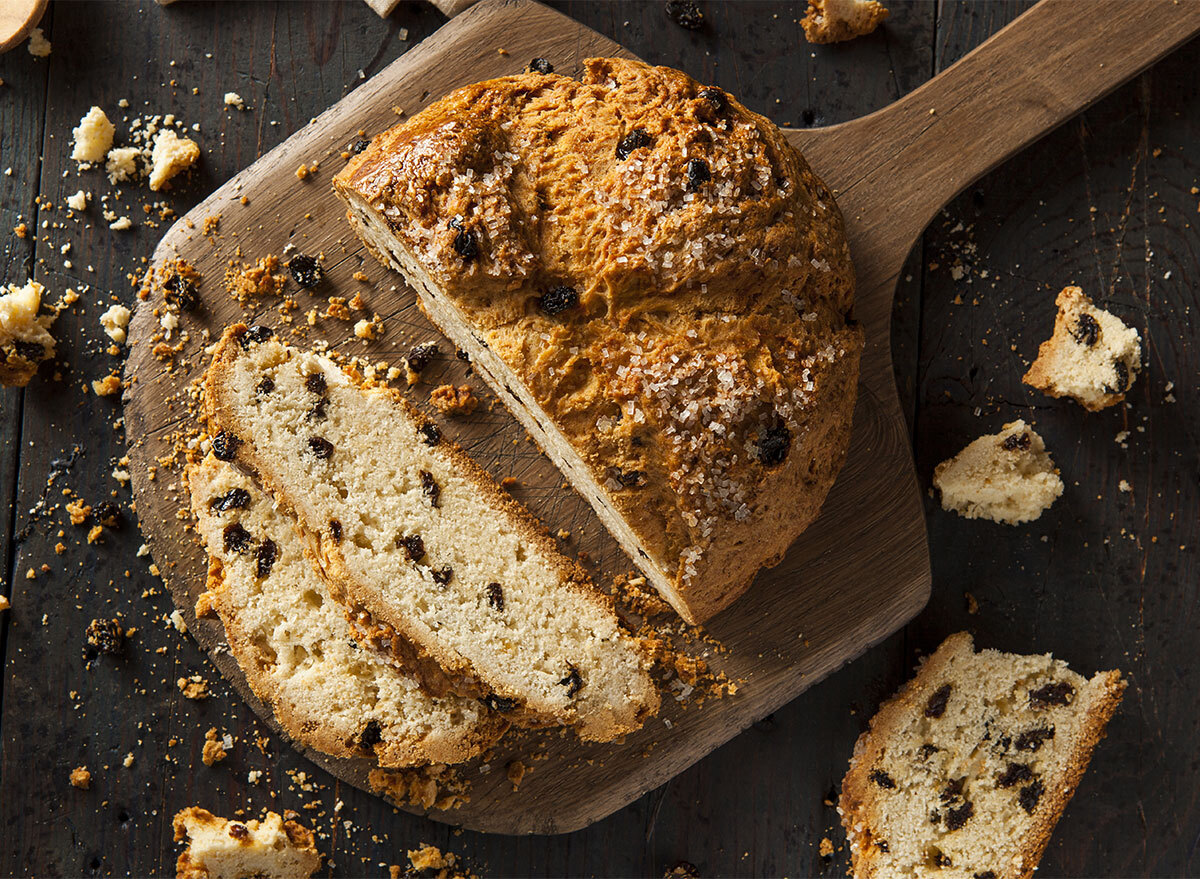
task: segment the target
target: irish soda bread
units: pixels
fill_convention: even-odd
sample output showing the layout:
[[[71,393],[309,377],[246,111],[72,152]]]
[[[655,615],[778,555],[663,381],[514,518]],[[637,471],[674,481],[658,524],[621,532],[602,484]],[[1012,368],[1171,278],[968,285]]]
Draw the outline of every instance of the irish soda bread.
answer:
[[[883,705],[858,741],[842,788],[839,809],[850,840],[855,879],[922,877],[945,879],[1022,879],[1032,876],[1056,823],[1084,773],[1093,750],[1120,701],[1125,685],[1118,671],[1100,672],[1089,681],[1049,655],[1021,656],[988,649],[975,653],[970,635],[961,633],[949,637],[897,695]]]
[[[1091,411],[1097,411],[1122,401],[1141,368],[1141,346],[1138,332],[1107,311],[1097,308],[1079,287],[1065,287],[1056,298],[1058,309],[1052,337],[1040,346],[1037,358],[1023,378],[1023,382],[1054,397],[1071,397]]]
[[[938,465],[933,476],[933,485],[940,492],[943,509],[955,511],[967,519],[984,518],[1007,524],[1015,524],[1035,520],[1062,494],[1064,486],[1040,436],[1021,419],[1003,426],[999,434],[979,437],[952,458]]]
[[[582,79],[532,72],[467,86],[378,137],[333,180],[353,226],[373,253],[408,278],[429,317],[470,357],[484,378],[581,493],[650,581],[686,620],[701,622],[736,600],[762,566],[774,564],[815,517],[846,456],[862,336],[850,318],[855,284],[841,216],[831,195],[777,128],[717,88],[704,87],[678,71],[615,58],[585,61]]]
[[[316,847],[313,833],[295,821],[284,821],[278,813],[267,812],[263,820],[231,821],[216,816],[207,810],[193,806],[181,810],[173,819],[174,838],[176,843],[188,839],[188,845],[176,861],[177,879],[251,879],[256,876],[271,879],[308,879],[320,866],[321,856]]]
[[[327,580],[331,597],[350,608],[357,634],[372,645],[384,644],[419,670],[428,686],[480,697],[490,707],[517,720],[572,725],[585,740],[610,740],[639,727],[660,701],[639,643],[622,631],[610,600],[595,591],[581,569],[561,555],[541,524],[391,388],[363,386],[324,357],[298,351],[266,337],[269,330],[238,325],[227,331],[216,348],[206,381],[205,398],[215,455],[249,464],[279,501],[294,511]]]
[[[198,616],[210,607],[220,615],[230,648],[255,692],[295,741],[337,757],[369,757],[386,767],[459,762],[471,758],[496,740],[506,723],[475,700],[452,696],[437,698],[427,695],[414,680],[399,673],[388,660],[356,645],[342,607],[328,599],[325,585],[304,553],[304,543],[295,531],[295,520],[277,507],[248,476],[211,455],[188,471],[193,513],[211,558],[208,588],[197,603]]]

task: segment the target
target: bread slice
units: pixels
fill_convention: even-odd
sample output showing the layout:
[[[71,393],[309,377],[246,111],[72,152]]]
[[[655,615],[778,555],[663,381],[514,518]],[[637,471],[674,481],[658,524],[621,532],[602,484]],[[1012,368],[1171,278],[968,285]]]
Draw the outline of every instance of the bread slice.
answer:
[[[1123,400],[1141,368],[1141,342],[1138,332],[1107,311],[1096,307],[1079,287],[1067,286],[1055,298],[1058,310],[1051,338],[1040,345],[1037,358],[1023,378],[1024,383],[1054,397],[1070,397],[1091,411],[1099,411]]]
[[[1060,497],[1065,487],[1041,437],[1021,419],[1004,425],[999,434],[983,436],[973,441],[952,458],[940,463],[934,471],[933,485],[940,492],[943,509],[955,511],[967,519],[984,518],[1007,524],[1017,524],[1035,520]]]
[[[233,821],[215,816],[206,809],[193,806],[179,811],[173,818],[174,840],[179,843],[187,838],[188,844],[177,860],[177,879],[250,879],[255,876],[273,879],[307,879],[320,867],[321,859],[312,831],[293,820],[284,821],[276,812],[267,812],[263,820]]]
[[[610,599],[596,592],[580,568],[560,554],[545,528],[391,388],[364,386],[325,357],[299,351],[266,337],[267,329],[230,327],[216,347],[205,385],[205,402],[215,453],[249,464],[276,498],[295,511],[335,599],[353,611],[358,636],[385,643],[406,661],[416,663],[427,684],[482,698],[488,706],[521,720],[572,725],[584,739],[605,741],[635,730],[660,704],[641,645],[622,630]]]
[[[477,370],[580,493],[655,588],[688,622],[702,622],[737,600],[761,568],[778,563],[797,536],[814,520],[846,456],[863,334],[851,318],[855,281],[841,216],[831,194],[776,127],[717,88],[705,87],[678,71],[612,58],[586,60],[581,79],[535,72],[478,83],[458,90],[380,136],[333,179],[356,233],[379,259],[406,276],[428,317],[470,357]]]
[[[952,634],[921,666],[916,676],[880,709],[856,745],[842,788],[839,810],[850,841],[855,879],[939,876],[948,879],[1026,879],[1032,876],[1054,827],[1075,790],[1126,686],[1118,671],[1099,672],[1089,681],[1049,655],[1014,655],[992,650],[975,651],[969,633]]]
[[[325,584],[305,554],[305,543],[295,530],[295,519],[274,505],[249,476],[210,455],[188,471],[193,513],[211,558],[208,588],[197,603],[198,616],[215,609],[225,626],[229,646],[256,695],[272,709],[281,726],[295,741],[336,757],[372,757],[384,768],[466,761],[494,742],[508,724],[475,700],[448,695],[440,699],[427,694],[412,677],[399,673],[388,657],[358,646],[342,606],[329,600]]]

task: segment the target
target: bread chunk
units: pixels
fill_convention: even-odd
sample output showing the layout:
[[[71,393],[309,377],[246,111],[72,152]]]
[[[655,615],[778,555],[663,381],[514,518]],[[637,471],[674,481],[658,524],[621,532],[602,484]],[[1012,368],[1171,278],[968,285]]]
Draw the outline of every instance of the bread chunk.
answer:
[[[888,10],[876,0],[809,0],[806,14],[801,22],[807,41],[814,44],[825,44],[845,41],[873,32],[889,14]]]
[[[74,145],[71,158],[79,162],[98,162],[104,160],[106,154],[112,145],[115,132],[115,126],[100,107],[94,105],[81,119],[79,123],[73,130]]]
[[[610,600],[595,590],[581,569],[560,554],[544,527],[391,388],[363,386],[325,357],[299,351],[267,337],[268,330],[237,325],[223,335],[206,378],[205,399],[215,455],[250,466],[279,501],[294,511],[325,577],[331,597],[351,610],[356,634],[371,646],[384,645],[418,670],[428,688],[480,697],[487,706],[521,723],[572,725],[583,739],[607,741],[636,729],[660,702],[641,645],[622,630]]]
[[[57,316],[57,312],[39,315],[45,289],[40,283],[31,280],[22,286],[10,284],[0,289],[0,384],[11,387],[24,387],[32,379],[41,363],[54,355],[56,343],[49,330]]]
[[[1051,338],[1040,346],[1038,356],[1024,377],[1023,382],[1053,397],[1071,397],[1090,411],[1099,411],[1123,400],[1141,368],[1141,346],[1138,332],[1107,311],[1097,308],[1079,287],[1064,287],[1056,299],[1058,312]]]
[[[989,650],[975,652],[970,634],[960,632],[948,638],[895,697],[883,704],[857,743],[842,788],[839,810],[850,841],[855,879],[914,877],[1025,879],[1032,876],[1052,832],[1081,779],[1105,727],[1120,702],[1125,686],[1118,671],[1106,671],[1087,680],[1047,654],[1028,656]]]
[[[320,866],[321,856],[316,848],[314,834],[295,820],[284,821],[278,813],[267,812],[263,820],[235,821],[217,817],[207,810],[193,806],[182,810],[173,817],[174,841],[188,840],[188,844],[177,860],[177,879],[250,879],[255,876],[270,879],[308,879]]]
[[[208,587],[198,602],[198,611],[211,606],[222,619],[230,648],[257,696],[270,707],[287,734],[301,744],[338,757],[370,757],[384,767],[460,762],[474,757],[498,738],[507,724],[475,700],[450,695],[438,699],[426,694],[412,677],[401,674],[386,657],[357,646],[343,608],[328,598],[327,588],[305,553],[304,541],[295,531],[295,519],[277,506],[246,474],[210,455],[188,471],[193,513],[211,558]]]
[[[937,465],[932,482],[940,493],[943,509],[952,510],[969,519],[982,518],[1011,525],[1035,520],[1063,493],[1063,484],[1041,437],[1021,419],[1005,425],[998,434],[984,436],[972,442],[954,457]]]
[[[200,157],[200,147],[190,138],[180,138],[172,129],[163,129],[156,135],[151,156],[151,164],[149,172],[149,188],[154,191],[161,191],[171,179],[195,164]]]
[[[850,316],[855,286],[841,216],[831,194],[775,126],[719,89],[702,86],[678,71],[620,59],[590,59],[580,80],[531,71],[462,88],[377,138],[335,177],[334,187],[348,204],[351,224],[377,258],[406,275],[428,316],[446,333],[561,470],[663,597],[689,622],[702,622],[735,601],[762,567],[775,564],[816,515],[846,456],[863,335]]]

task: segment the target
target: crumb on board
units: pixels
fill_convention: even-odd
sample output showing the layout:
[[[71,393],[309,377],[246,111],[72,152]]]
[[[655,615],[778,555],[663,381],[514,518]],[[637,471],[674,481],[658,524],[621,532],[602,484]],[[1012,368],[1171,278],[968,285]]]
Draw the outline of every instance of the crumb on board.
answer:
[[[459,775],[456,769],[445,764],[431,764],[431,765],[406,769],[385,769],[377,768],[370,771],[368,779],[372,791],[386,797],[399,804],[406,804],[444,811],[459,808],[470,800],[469,792],[470,783]]]
[[[468,415],[475,411],[479,402],[469,385],[463,385],[456,387],[451,384],[444,384],[430,391],[429,400],[430,404],[443,414],[449,416]]]
[[[69,778],[70,784],[74,787],[82,790],[86,790],[90,789],[92,778],[90,771],[85,766],[78,766],[71,771]]]
[[[207,730],[202,751],[202,762],[207,766],[212,766],[226,759],[227,755],[226,747],[222,738],[218,738],[216,727],[211,727]]]
[[[531,768],[526,767],[522,761],[514,759],[507,764],[506,769],[506,776],[512,785],[513,792],[518,790],[523,779],[528,772],[532,771]]]
[[[228,293],[241,303],[255,297],[274,296],[282,294],[287,277],[280,271],[280,259],[274,255],[267,255],[258,259],[254,265],[244,264],[239,268],[232,263],[225,275],[225,287]]]
[[[189,677],[181,677],[176,681],[177,686],[185,698],[192,700],[202,700],[208,698],[210,694],[207,683],[200,675],[196,674]]]

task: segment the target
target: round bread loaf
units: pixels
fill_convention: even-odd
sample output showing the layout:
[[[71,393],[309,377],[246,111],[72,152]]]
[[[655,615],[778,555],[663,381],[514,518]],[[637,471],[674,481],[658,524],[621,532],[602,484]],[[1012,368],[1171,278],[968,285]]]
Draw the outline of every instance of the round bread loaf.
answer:
[[[743,594],[759,568],[778,562],[794,539],[813,521],[845,458],[863,338],[852,318],[854,279],[841,216],[832,196],[778,129],[719,89],[704,87],[678,71],[620,59],[591,59],[580,80],[533,72],[466,86],[377,138],[334,179],[358,234],[381,260],[402,272],[416,289],[426,312],[462,350],[595,510],[647,577],[686,620],[702,622]]]

